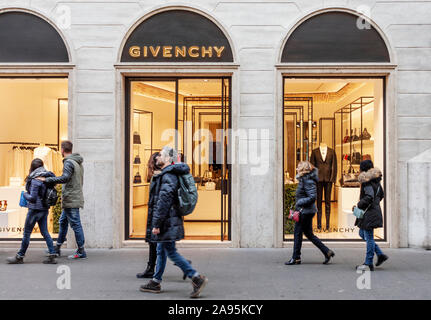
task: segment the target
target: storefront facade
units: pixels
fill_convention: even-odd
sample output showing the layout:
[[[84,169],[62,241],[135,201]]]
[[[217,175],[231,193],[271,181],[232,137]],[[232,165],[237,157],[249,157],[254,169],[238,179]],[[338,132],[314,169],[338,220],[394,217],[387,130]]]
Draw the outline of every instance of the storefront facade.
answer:
[[[55,150],[59,140],[66,137],[74,142],[75,150],[84,157],[85,175],[84,187],[85,201],[82,220],[88,247],[112,248],[143,246],[148,192],[146,164],[150,155],[168,143],[174,145],[191,168],[199,189],[200,207],[186,220],[186,238],[181,245],[244,247],[290,247],[291,233],[285,217],[289,189],[294,183],[294,168],[300,160],[316,161],[321,146],[334,151],[331,181],[322,180],[320,202],[328,195],[331,201],[322,203],[321,222],[315,221],[316,232],[322,239],[348,245],[362,245],[346,208],[353,204],[358,189],[354,179],[359,160],[370,158],[382,170],[386,197],[383,204],[385,221],[378,238],[383,244],[395,247],[426,246],[426,241],[410,241],[418,216],[409,212],[415,198],[407,193],[409,160],[431,148],[431,110],[427,104],[431,86],[428,12],[431,7],[431,1],[412,4],[403,2],[357,1],[225,2],[192,0],[182,2],[85,2],[31,1],[31,8],[23,1],[5,5],[0,2],[0,23],[9,26],[15,13],[26,21],[36,17],[45,23],[45,27],[15,23],[12,29],[26,28],[17,42],[6,32],[0,33],[5,50],[0,50],[0,91],[2,95],[1,118],[16,122],[29,118],[27,108],[38,100],[38,110],[50,111],[48,118],[57,123],[52,129],[34,118],[38,134],[9,137],[11,130],[1,130],[2,164],[10,163],[13,151],[28,145],[32,152],[42,144]],[[1,245],[9,245],[19,237],[19,221],[14,218],[10,206],[1,213]],[[0,198],[13,197],[11,181],[19,185],[14,172],[0,175]],[[23,115],[11,120],[10,104],[22,109]],[[41,95],[34,102],[24,101],[22,91]],[[30,43],[38,34],[51,41],[44,43]],[[62,47],[62,56],[51,55]],[[415,199],[427,199],[425,191]]]

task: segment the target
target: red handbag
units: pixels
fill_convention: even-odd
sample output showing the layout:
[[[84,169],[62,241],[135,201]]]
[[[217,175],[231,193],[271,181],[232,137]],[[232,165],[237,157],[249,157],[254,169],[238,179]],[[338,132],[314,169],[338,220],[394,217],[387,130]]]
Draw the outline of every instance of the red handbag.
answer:
[[[288,219],[292,220],[296,222],[299,222],[300,212],[295,210],[290,209]]]

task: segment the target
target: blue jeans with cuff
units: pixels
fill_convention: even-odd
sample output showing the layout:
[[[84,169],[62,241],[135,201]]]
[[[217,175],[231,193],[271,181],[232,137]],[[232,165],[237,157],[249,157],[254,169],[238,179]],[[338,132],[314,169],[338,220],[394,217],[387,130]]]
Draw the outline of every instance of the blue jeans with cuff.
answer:
[[[59,222],[59,233],[57,241],[57,245],[62,245],[66,238],[69,223],[75,234],[76,241],[79,249],[84,246],[85,241],[83,229],[81,223],[80,217],[79,208],[64,208],[60,217]]]
[[[375,243],[374,238],[374,229],[369,230],[361,229],[360,228],[359,234],[362,239],[366,241],[367,245],[366,257],[365,262],[366,265],[373,265],[373,262],[374,254],[377,254],[377,256],[383,255],[383,253],[377,244]]]
[[[199,275],[197,271],[193,269],[189,262],[182,256],[177,252],[174,240],[169,242],[161,242],[157,243],[157,257],[155,275],[154,273],[153,281],[160,283],[162,282],[162,278],[166,265],[167,261],[167,257],[175,263],[187,276],[187,277],[192,278]]]
[[[39,228],[41,234],[45,240],[50,254],[55,254],[53,243],[53,241],[48,231],[47,225],[48,209],[44,210],[39,210],[29,209],[25,222],[23,238],[22,239],[21,248],[17,255],[24,256],[29,245],[32,232],[36,223],[38,223]]]

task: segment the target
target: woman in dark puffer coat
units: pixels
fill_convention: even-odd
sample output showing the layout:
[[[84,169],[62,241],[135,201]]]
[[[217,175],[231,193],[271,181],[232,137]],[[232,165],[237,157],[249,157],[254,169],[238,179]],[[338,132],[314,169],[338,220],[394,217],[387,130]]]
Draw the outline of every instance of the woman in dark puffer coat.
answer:
[[[10,264],[22,264],[26,252],[30,242],[30,237],[36,223],[38,224],[41,234],[45,240],[48,247],[49,254],[47,259],[42,262],[46,264],[56,264],[56,255],[53,244],[53,241],[48,231],[47,224],[47,219],[49,211],[49,207],[46,206],[43,201],[47,188],[43,182],[36,179],[38,177],[55,177],[54,173],[47,171],[44,167],[44,162],[40,159],[37,158],[32,161],[29,173],[26,179],[26,192],[23,194],[28,203],[28,213],[25,221],[24,232],[20,251],[13,257],[8,258],[7,261]]]
[[[154,272],[156,264],[157,254],[157,242],[154,241],[154,235],[152,235],[152,226],[153,214],[156,204],[157,204],[158,194],[155,194],[160,190],[161,174],[161,170],[157,163],[157,159],[161,154],[157,152],[150,157],[148,164],[148,169],[147,182],[150,182],[149,198],[148,205],[148,210],[146,232],[146,240],[149,245],[149,259],[146,270],[142,273],[136,274],[137,278],[151,278],[154,276]],[[183,280],[185,280],[187,276],[184,273]],[[191,262],[189,259],[188,261],[190,264]]]
[[[355,225],[360,228],[359,234],[363,240],[367,241],[367,250],[365,262],[363,265],[357,266],[357,269],[374,271],[373,258],[375,253],[378,259],[377,260],[376,266],[378,266],[388,259],[388,258],[381,250],[374,240],[374,229],[383,227],[383,218],[380,206],[380,202],[384,197],[384,192],[380,182],[382,179],[382,173],[378,168],[374,168],[373,164],[371,160],[363,160],[360,165],[360,170],[361,172],[358,178],[361,184],[360,197],[357,207],[365,211],[364,218],[356,220]]]
[[[298,164],[297,171],[298,173],[296,178],[299,182],[296,191],[296,210],[300,212],[300,216],[299,221],[295,223],[294,232],[294,248],[292,258],[284,264],[289,265],[301,264],[301,251],[303,234],[317,247],[321,250],[325,257],[324,264],[328,264],[331,258],[335,256],[335,253],[324,245],[319,238],[314,235],[312,229],[312,221],[317,209],[315,202],[316,200],[317,189],[316,185],[318,181],[318,169],[313,166],[309,161],[303,161]]]

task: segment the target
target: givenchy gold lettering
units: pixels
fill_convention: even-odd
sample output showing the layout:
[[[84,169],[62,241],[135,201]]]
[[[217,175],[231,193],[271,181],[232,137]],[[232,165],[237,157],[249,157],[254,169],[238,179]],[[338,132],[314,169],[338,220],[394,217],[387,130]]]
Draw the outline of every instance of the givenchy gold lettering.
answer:
[[[172,46],[164,46],[163,49],[163,57],[167,58],[172,57],[172,52],[171,54]]]
[[[208,49],[206,49],[203,45],[201,49],[201,54],[203,58],[207,55],[211,58],[212,56],[212,47],[208,47]]]
[[[221,58],[223,54],[225,47],[223,46],[220,47],[216,46],[188,46],[147,46],[145,45],[141,47],[139,46],[131,46],[129,49],[129,55],[134,58],[146,58],[150,57],[159,58],[163,58],[167,59],[175,57],[176,58],[186,58],[188,57],[196,59],[197,58],[212,58],[214,57]]]
[[[150,50],[153,56],[153,57],[157,57],[160,50],[160,46],[157,46],[155,50],[153,46],[150,46]]]
[[[225,48],[224,46],[220,47],[218,47],[214,46],[214,49],[216,52],[217,57],[220,58],[222,53]]]
[[[141,52],[140,51],[140,47],[138,46],[133,46],[129,48],[129,52],[130,56],[135,58],[140,57]]]
[[[175,48],[175,57],[179,57],[181,55],[182,57],[186,57],[186,46],[182,46],[181,48],[177,46]]]
[[[197,46],[192,46],[188,49],[188,53],[190,57],[195,58],[199,57],[199,47]]]

